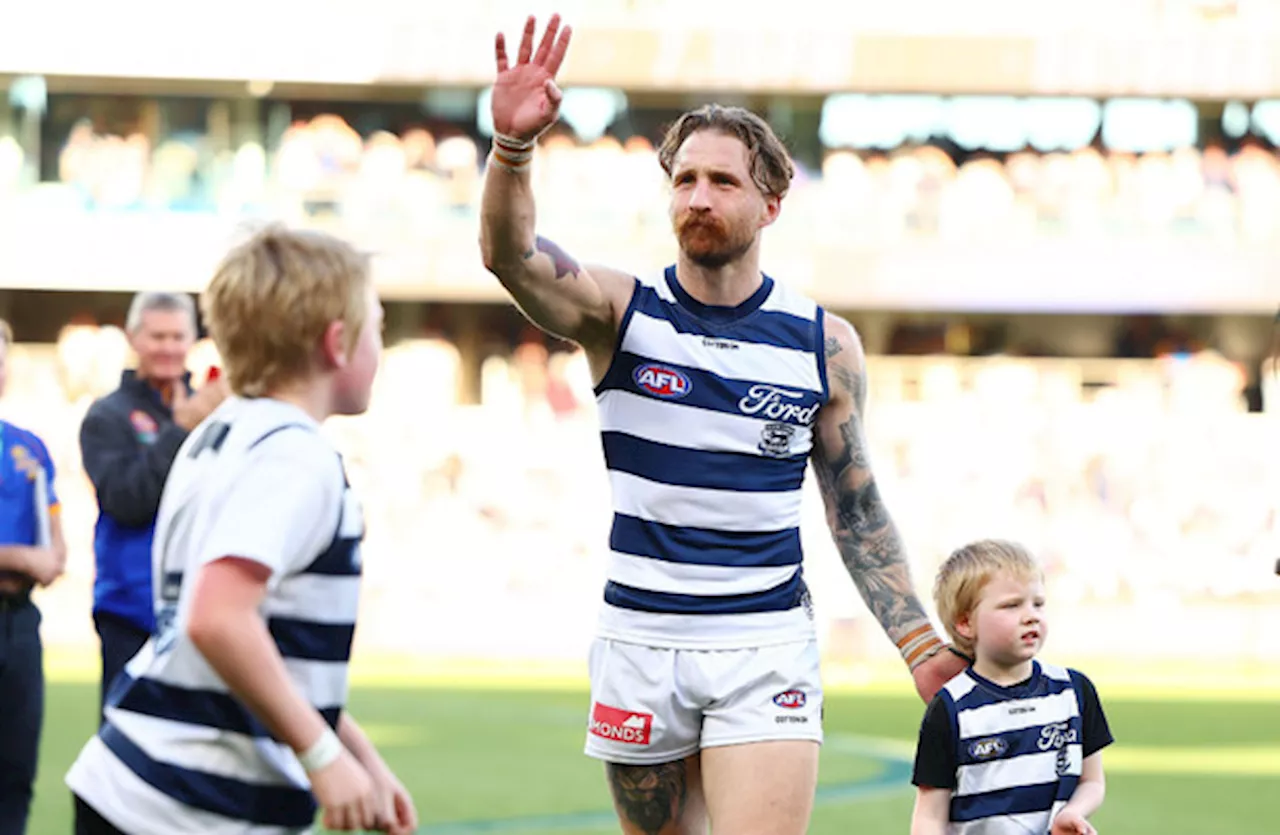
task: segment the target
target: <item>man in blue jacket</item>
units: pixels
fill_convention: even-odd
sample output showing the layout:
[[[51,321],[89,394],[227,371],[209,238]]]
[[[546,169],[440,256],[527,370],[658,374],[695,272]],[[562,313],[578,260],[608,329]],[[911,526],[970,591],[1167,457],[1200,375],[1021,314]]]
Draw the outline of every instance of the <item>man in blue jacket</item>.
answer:
[[[143,645],[153,629],[151,549],[154,523],[168,471],[187,434],[227,396],[224,382],[211,382],[193,393],[185,363],[196,336],[194,301],[185,294],[149,292],[136,295],[127,314],[126,332],[137,359],[137,368],[125,371],[118,389],[92,404],[82,424],[80,436],[83,465],[96,490],[100,510],[94,536],[95,572],[93,615],[101,646],[102,669],[100,708],[115,677]]]
[[[26,828],[36,774],[44,703],[43,655],[39,630],[41,614],[31,598],[32,587],[50,585],[63,571],[66,553],[59,516],[59,507],[54,487],[54,466],[44,442],[35,434],[0,419],[0,835],[22,835]],[[6,382],[7,356],[12,334],[8,324],[0,319],[0,395]]]

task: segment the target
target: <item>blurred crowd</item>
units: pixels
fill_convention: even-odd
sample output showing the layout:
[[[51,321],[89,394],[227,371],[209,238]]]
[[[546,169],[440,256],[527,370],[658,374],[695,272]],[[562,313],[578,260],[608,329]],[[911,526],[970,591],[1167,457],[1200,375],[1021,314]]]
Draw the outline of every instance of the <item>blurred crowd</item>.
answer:
[[[956,154],[928,144],[883,152],[831,149],[814,171],[801,166],[777,234],[851,245],[880,243],[914,235],[947,240],[1016,239],[1028,237],[1193,236],[1220,242],[1268,241],[1280,235],[1280,155],[1251,138],[1229,153],[1220,145],[1138,154],[1084,148],[1068,153]],[[383,131],[363,135],[337,115],[322,115],[290,125],[274,148],[251,143],[215,152],[201,135],[177,134],[153,147],[143,135],[103,135],[86,120],[72,129],[57,161],[58,181],[21,189],[22,152],[15,140],[0,138],[0,202],[69,212],[118,211],[214,212],[228,216],[278,216],[294,222],[335,226],[353,235],[417,237],[426,229],[452,235],[451,226],[474,225],[488,143],[460,132],[415,128],[398,135]],[[622,241],[649,238],[666,232],[664,183],[651,141],[638,135],[621,141],[609,135],[588,143],[561,132],[543,139],[535,166],[540,213],[550,225],[590,226],[594,235]]]
[[[1204,606],[1238,613],[1277,603],[1275,587],[1264,582],[1276,557],[1280,469],[1271,464],[1280,438],[1273,415],[1247,413],[1241,397],[1242,371],[1211,352],[1141,360],[1100,360],[870,356],[870,440],[878,477],[914,559],[916,577],[927,578],[950,550],[970,538],[993,535],[1021,538],[1046,560],[1055,600],[1064,605],[1125,612]],[[369,413],[328,423],[364,502],[367,517],[366,606],[361,639],[389,650],[467,656],[527,654],[578,657],[596,611],[603,577],[611,511],[588,369],[583,354],[549,347],[529,335],[513,349],[493,350],[482,360],[479,404],[461,403],[462,358],[457,346],[441,337],[401,341],[388,349]],[[114,387],[129,352],[117,328],[68,326],[57,345],[20,344],[12,351],[8,393],[0,405],[8,419],[41,431],[54,455],[71,553],[67,579],[47,593],[77,602],[46,610],[47,641],[74,640],[78,630],[55,613],[88,611],[82,599],[92,579],[93,490],[80,468],[77,431],[90,400]],[[815,486],[805,496],[806,568],[823,623],[859,618],[859,605],[828,536]],[[206,340],[189,361],[198,380],[217,357]],[[1074,638],[1105,640],[1086,626]]]
[[[1066,360],[880,358],[868,361],[871,378],[869,434],[894,504],[924,560],[944,555],[954,544],[993,529],[1026,542],[1044,558],[1062,593],[1072,600],[1113,600],[1137,603],[1163,595],[1191,602],[1217,598],[1248,598],[1258,593],[1258,578],[1272,559],[1280,478],[1267,453],[1276,446],[1274,416],[1245,414],[1240,397],[1241,369],[1209,352],[1178,358],[1081,362]]]

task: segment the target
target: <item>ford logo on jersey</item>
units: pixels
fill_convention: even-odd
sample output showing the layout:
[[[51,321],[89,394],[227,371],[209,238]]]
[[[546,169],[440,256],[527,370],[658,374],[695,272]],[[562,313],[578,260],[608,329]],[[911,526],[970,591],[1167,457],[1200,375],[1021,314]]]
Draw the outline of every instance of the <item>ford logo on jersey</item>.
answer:
[[[778,694],[774,696],[772,701],[779,707],[790,709],[798,709],[805,705],[807,700],[804,692],[797,690],[790,690]]]
[[[685,397],[692,389],[692,383],[688,376],[677,370],[657,364],[646,364],[637,367],[633,374],[633,379],[637,386],[654,396],[666,399],[675,399]]]

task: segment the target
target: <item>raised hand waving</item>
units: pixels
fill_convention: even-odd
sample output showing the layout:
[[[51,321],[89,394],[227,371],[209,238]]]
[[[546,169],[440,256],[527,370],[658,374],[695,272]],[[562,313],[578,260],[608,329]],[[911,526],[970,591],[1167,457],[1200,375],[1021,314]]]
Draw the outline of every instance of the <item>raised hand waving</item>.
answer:
[[[524,143],[530,143],[557,121],[562,94],[554,79],[566,55],[572,32],[569,26],[561,28],[559,15],[552,15],[535,54],[533,47],[536,31],[536,19],[531,15],[526,22],[515,64],[509,64],[504,35],[498,32],[495,40],[497,72],[491,103],[494,128],[497,134]]]

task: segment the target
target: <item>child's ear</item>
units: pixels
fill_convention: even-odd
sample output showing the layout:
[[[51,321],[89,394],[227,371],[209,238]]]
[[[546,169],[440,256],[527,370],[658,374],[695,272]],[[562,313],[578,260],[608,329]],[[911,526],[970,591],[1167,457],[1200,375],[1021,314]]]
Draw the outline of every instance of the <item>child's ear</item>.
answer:
[[[347,363],[348,359],[346,347],[346,324],[341,320],[335,320],[328,325],[321,338],[320,349],[322,357],[327,368],[332,369],[342,369]]]
[[[955,629],[958,634],[971,641],[975,639],[976,633],[969,613],[965,613],[957,616],[955,623]]]

